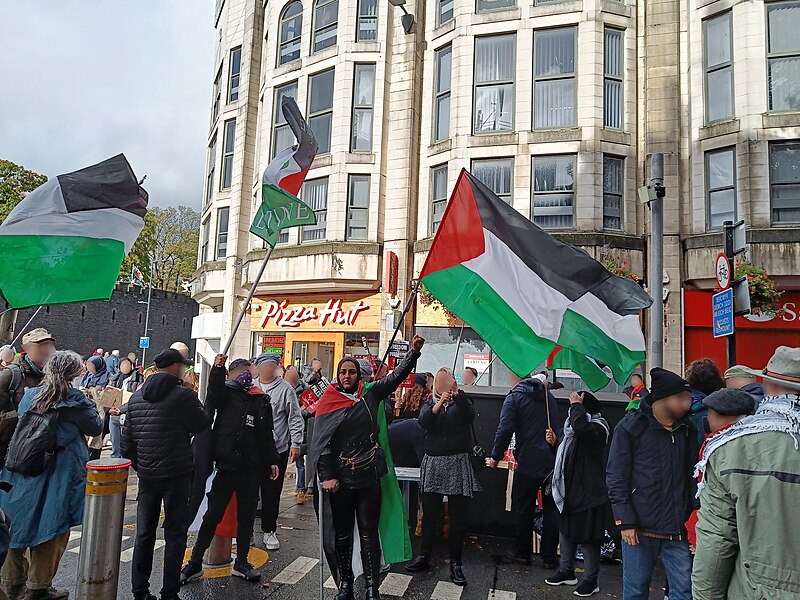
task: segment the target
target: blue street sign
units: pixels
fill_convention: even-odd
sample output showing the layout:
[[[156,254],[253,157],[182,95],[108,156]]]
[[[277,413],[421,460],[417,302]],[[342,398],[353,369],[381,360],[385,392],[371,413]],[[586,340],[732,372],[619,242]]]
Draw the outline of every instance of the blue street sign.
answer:
[[[712,296],[712,303],[713,337],[715,338],[734,334],[734,312],[733,291],[732,287],[725,290]]]
[[[150,337],[140,337],[139,340],[139,348],[141,349],[145,349],[149,348],[150,341]]]

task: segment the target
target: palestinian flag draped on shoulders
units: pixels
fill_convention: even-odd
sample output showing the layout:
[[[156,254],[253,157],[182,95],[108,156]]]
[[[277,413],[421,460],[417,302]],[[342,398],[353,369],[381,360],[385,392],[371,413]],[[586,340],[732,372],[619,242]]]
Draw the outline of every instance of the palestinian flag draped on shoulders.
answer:
[[[596,361],[609,366],[617,383],[623,383],[645,356],[645,345],[638,314],[652,303],[651,298],[634,282],[614,275],[583,251],[554,238],[504,202],[465,169],[460,174],[421,274],[422,282],[439,301],[475,330],[512,371],[523,377],[545,361],[557,346],[567,350],[575,357],[587,358],[598,369]]]

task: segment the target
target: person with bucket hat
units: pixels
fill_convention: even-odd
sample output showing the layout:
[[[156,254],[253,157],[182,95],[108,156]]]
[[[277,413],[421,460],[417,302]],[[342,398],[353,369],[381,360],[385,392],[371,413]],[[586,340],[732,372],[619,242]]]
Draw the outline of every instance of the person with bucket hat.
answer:
[[[800,348],[780,346],[762,371],[748,370],[749,374],[763,379],[765,396],[753,415],[741,419],[708,441],[697,465],[697,472],[702,479],[698,520],[696,554],[692,579],[694,599],[751,598],[790,599],[800,596],[800,559],[795,549],[800,547],[800,515],[796,508],[800,485]]]
[[[649,588],[654,568],[660,556],[666,572],[671,600],[691,600],[691,556],[684,524],[695,506],[696,483],[693,473],[699,446],[697,433],[690,414],[692,399],[688,382],[675,373],[657,367],[651,370],[651,392],[641,400],[640,409],[628,413],[616,426],[612,440],[607,467],[607,483],[616,525],[621,529],[623,561],[623,593],[625,600],[646,600],[649,596]]]
[[[752,374],[752,370],[747,367],[739,365],[735,365],[725,371],[723,375],[727,389],[740,389],[751,394],[754,398],[757,405],[764,397],[764,389],[762,384],[756,381],[756,377]]]

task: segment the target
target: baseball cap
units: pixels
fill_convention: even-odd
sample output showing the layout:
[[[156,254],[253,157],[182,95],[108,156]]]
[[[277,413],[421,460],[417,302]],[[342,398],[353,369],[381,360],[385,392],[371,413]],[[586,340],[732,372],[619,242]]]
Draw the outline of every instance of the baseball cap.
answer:
[[[164,369],[176,364],[190,365],[194,362],[188,359],[184,359],[182,354],[178,350],[170,348],[159,353],[155,356],[154,361],[155,366],[159,369]]]
[[[55,342],[55,338],[44,328],[36,328],[23,335],[22,340],[23,345],[31,343],[39,343],[47,341]]]

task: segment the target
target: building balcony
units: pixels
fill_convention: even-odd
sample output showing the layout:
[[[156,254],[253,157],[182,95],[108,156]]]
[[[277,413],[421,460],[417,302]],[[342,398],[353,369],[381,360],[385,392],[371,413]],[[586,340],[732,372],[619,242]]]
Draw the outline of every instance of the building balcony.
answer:
[[[205,304],[221,304],[225,286],[226,268],[226,262],[222,260],[206,262],[196,271],[192,286],[191,295],[198,303]]]

